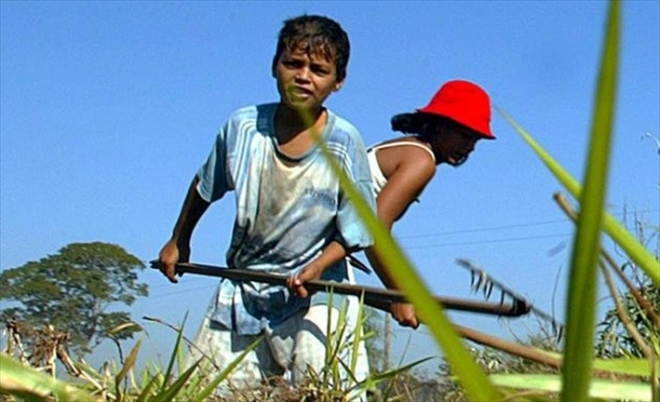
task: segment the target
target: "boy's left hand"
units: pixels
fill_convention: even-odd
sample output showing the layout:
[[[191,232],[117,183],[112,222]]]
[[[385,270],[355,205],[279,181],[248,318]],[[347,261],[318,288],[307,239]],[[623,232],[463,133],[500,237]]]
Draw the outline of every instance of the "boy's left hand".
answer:
[[[296,275],[289,276],[287,279],[287,286],[297,297],[305,298],[310,296],[310,292],[304,287],[304,283],[310,280],[319,280],[324,270],[315,267],[311,265],[309,265],[304,268]]]

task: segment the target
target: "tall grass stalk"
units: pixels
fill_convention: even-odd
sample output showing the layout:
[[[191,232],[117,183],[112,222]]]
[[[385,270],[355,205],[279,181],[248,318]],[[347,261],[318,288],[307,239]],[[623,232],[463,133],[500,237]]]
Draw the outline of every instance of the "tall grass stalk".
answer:
[[[587,400],[590,390],[594,346],[594,333],[598,263],[600,248],[600,232],[603,228],[649,276],[656,283],[660,283],[660,271],[657,261],[631,233],[604,211],[611,139],[615,108],[619,53],[621,4],[619,0],[612,0],[609,5],[605,37],[596,92],[589,149],[583,191],[577,182],[524,130],[504,112],[500,112],[539,156],[545,164],[574,197],[579,199],[581,208],[572,252],[566,308],[567,323],[561,385],[561,400]]]
[[[87,391],[65,382],[54,378],[43,372],[38,371],[30,367],[24,366],[7,355],[0,353],[0,397],[4,394],[16,396],[21,398],[25,401],[38,401],[40,402],[49,400],[66,401],[83,401],[87,402],[102,401],[101,397],[93,395]]]
[[[626,253],[631,260],[637,264],[656,285],[660,285],[660,267],[658,261],[648,249],[636,239],[632,233],[628,230],[610,214],[604,211],[603,216],[602,228]],[[501,108],[497,108],[498,111],[514,128],[535,152],[550,171],[573,197],[577,199],[581,199],[582,188],[580,184],[521,126]]]
[[[635,238],[604,211],[617,86],[619,54],[621,4],[619,0],[612,0],[609,4],[604,44],[598,77],[588,155],[584,180],[584,192],[574,179],[539,146],[529,135],[519,128],[511,118],[506,117],[548,166],[580,201],[581,211],[572,251],[568,299],[566,304],[567,330],[560,391],[562,400],[588,400],[592,375],[598,263],[600,248],[600,233],[603,228],[656,283],[660,282],[660,273],[657,269],[657,261]],[[390,274],[411,301],[445,353],[447,359],[471,400],[493,400],[501,398],[501,394],[492,385],[483,372],[478,368],[461,342],[441,308],[434,303],[429,292],[395,242],[363,200],[359,196],[348,179],[325,149],[317,134],[317,141],[334,171],[339,177],[342,186],[352,200],[374,236],[377,252],[386,263]]]
[[[600,255],[600,236],[607,184],[611,139],[616,93],[619,51],[620,1],[615,0],[610,3],[604,51],[602,57],[592,123],[591,141],[586,170],[584,190],[580,196],[581,211],[578,218],[578,225],[572,254],[568,288],[568,302],[566,306],[566,340],[564,364],[562,371],[562,400],[586,400],[589,394],[594,346],[598,263]]]
[[[534,374],[502,375],[496,374],[492,376],[493,381],[499,385],[515,388],[532,389],[536,391],[555,392],[561,392],[562,396],[562,400],[567,400],[572,402],[579,401],[587,401],[591,399],[587,398],[583,399],[578,398],[573,395],[566,395],[566,384],[562,382],[560,378],[554,375]],[[630,401],[646,401],[651,402],[651,391],[647,384],[638,383],[623,382],[616,380],[593,379],[587,385],[589,388],[589,394],[591,398],[601,398],[605,400],[610,400],[614,397]]]
[[[605,41],[601,62],[595,105],[592,121],[591,140],[591,149],[588,161],[585,188],[585,192],[589,191],[589,194],[583,194],[580,184],[529,135],[524,129],[505,112],[498,107],[499,113],[504,117],[533,149],[549,169],[572,196],[582,201],[583,210],[592,211],[593,204],[603,203],[611,134],[615,108],[615,96],[618,71],[618,57],[620,37],[620,0],[612,0],[610,4]],[[640,266],[656,285],[660,285],[660,265],[656,258],[619,222],[601,208],[603,218],[583,216],[584,225],[588,222],[603,221],[598,225],[626,252],[630,259]],[[598,198],[596,193],[602,193],[602,199]],[[588,201],[590,205],[583,205]]]
[[[383,260],[387,262],[386,266],[390,274],[413,305],[421,319],[427,326],[433,335],[434,339],[444,352],[445,356],[471,400],[483,400],[494,401],[501,400],[502,396],[489,380],[483,370],[479,367],[463,344],[458,334],[447,317],[442,308],[435,300],[431,293],[400,248],[371,208],[358,192],[349,178],[326,147],[319,133],[313,133],[317,144],[325,157],[334,174],[338,176],[342,188],[352,202],[361,218],[372,234],[376,245],[376,251]],[[303,116],[308,122],[312,121],[310,116]]]

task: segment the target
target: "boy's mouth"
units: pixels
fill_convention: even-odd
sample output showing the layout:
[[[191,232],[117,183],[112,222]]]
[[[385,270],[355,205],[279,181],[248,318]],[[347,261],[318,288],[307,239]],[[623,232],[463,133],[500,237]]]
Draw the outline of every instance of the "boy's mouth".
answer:
[[[290,87],[288,91],[290,97],[294,100],[305,100],[311,97],[312,95],[312,91],[310,91],[304,88],[300,87]]]

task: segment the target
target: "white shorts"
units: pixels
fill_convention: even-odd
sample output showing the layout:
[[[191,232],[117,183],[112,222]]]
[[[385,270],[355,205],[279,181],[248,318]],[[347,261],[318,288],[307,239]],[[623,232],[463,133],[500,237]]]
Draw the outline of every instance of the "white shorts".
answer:
[[[190,349],[187,359],[188,366],[204,356],[210,357],[203,360],[202,365],[211,368],[210,379],[217,375],[262,336],[264,337],[257,347],[246,355],[241,362],[218,387],[217,391],[221,396],[231,389],[253,389],[275,378],[284,379],[288,384],[295,386],[303,384],[308,377],[308,369],[320,374],[326,365],[326,351],[328,316],[331,315],[331,338],[328,343],[332,349],[342,345],[337,356],[353,373],[355,381],[345,371],[342,364],[335,362],[341,369],[342,389],[346,389],[352,385],[365,379],[368,375],[368,363],[366,350],[363,339],[357,346],[356,358],[353,349],[359,305],[358,299],[354,297],[347,297],[347,306],[344,331],[336,331],[340,312],[335,308],[329,309],[327,305],[317,305],[297,313],[275,328],[270,329],[259,335],[240,335],[221,324],[210,319],[208,314],[204,319]],[[341,335],[342,340],[336,339]]]

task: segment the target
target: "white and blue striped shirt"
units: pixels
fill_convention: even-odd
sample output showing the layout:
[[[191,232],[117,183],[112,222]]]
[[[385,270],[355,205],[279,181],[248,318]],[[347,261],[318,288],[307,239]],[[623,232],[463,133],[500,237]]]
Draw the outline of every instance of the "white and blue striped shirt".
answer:
[[[274,119],[277,103],[241,108],[233,114],[217,136],[212,152],[198,173],[198,192],[208,203],[220,199],[229,191],[234,191],[236,196],[236,217],[230,246],[226,256],[228,267],[263,270],[288,275],[295,273],[317,257],[332,240],[339,240],[347,249],[360,249],[372,245],[372,238],[339,185],[339,180],[333,173],[319,148],[314,146],[302,156],[291,159],[279,150],[274,131]],[[276,325],[301,309],[313,304],[323,303],[325,295],[318,294],[306,299],[290,297],[286,288],[258,283],[237,283],[223,279],[220,284],[214,303],[212,319],[243,334],[255,334],[268,325]],[[369,204],[375,211],[375,204],[369,167],[363,142],[356,128],[345,120],[328,110],[328,116],[322,137],[328,149]],[[342,261],[326,270],[322,278],[326,280],[347,281],[346,263]]]

